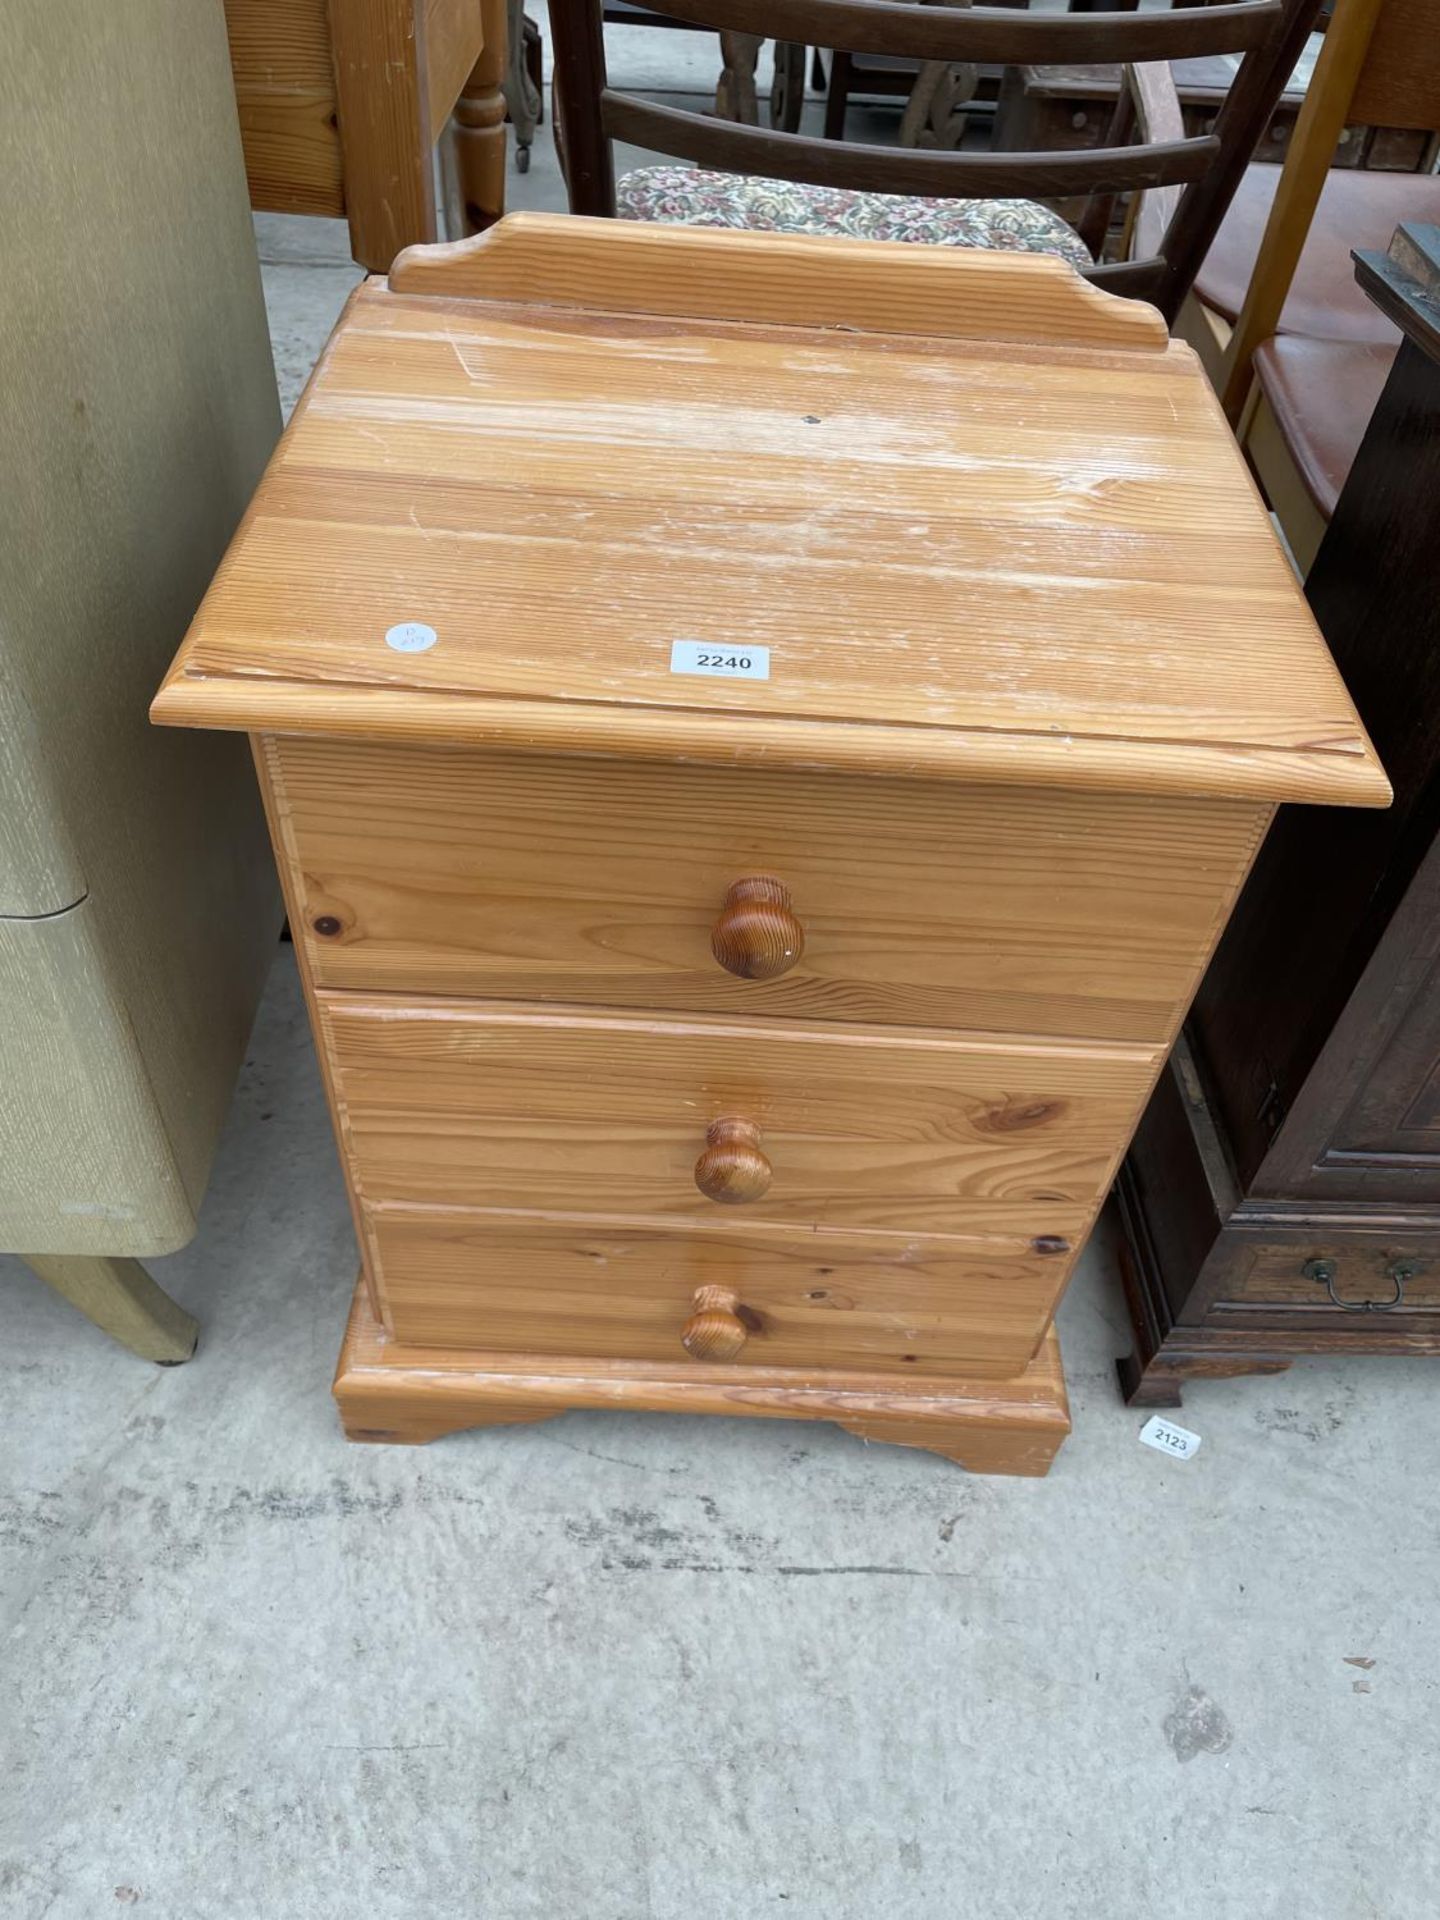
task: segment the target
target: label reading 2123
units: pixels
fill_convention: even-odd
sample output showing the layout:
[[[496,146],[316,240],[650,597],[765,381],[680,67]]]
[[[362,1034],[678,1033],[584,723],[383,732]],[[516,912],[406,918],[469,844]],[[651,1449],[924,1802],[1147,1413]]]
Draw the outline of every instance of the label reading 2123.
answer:
[[[689,640],[675,640],[671,646],[670,669],[671,673],[766,680],[770,677],[770,649],[766,646],[724,646]]]
[[[1201,1445],[1201,1436],[1157,1415],[1147,1420],[1138,1435],[1141,1442],[1175,1458],[1189,1460]]]

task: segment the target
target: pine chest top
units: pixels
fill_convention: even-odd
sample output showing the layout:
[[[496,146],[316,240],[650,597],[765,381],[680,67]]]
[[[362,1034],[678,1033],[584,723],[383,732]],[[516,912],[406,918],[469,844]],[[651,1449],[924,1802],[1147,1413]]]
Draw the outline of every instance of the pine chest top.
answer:
[[[352,297],[154,708],[170,724],[488,744],[499,748],[1382,806],[1390,791],[1196,359],[1147,307],[1100,293],[1058,261],[1037,257],[519,215],[477,241],[411,251]]]

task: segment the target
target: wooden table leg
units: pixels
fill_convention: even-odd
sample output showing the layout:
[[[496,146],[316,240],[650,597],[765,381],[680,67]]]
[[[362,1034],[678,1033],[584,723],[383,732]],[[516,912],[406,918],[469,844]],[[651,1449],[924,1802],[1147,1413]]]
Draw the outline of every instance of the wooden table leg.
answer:
[[[164,1365],[180,1364],[193,1356],[198,1338],[198,1323],[165,1293],[137,1260],[117,1257],[22,1254],[25,1264],[88,1318],[92,1323],[140,1357]]]
[[[484,47],[456,103],[451,129],[458,182],[463,231],[467,234],[483,231],[502,217],[505,208],[506,104],[503,88],[507,67],[507,0],[482,0]]]
[[[387,273],[396,253],[409,245],[435,241],[438,227],[425,73],[417,59],[419,44],[411,7],[373,1],[329,0],[328,13],[334,66],[345,201],[353,259],[373,272]]]

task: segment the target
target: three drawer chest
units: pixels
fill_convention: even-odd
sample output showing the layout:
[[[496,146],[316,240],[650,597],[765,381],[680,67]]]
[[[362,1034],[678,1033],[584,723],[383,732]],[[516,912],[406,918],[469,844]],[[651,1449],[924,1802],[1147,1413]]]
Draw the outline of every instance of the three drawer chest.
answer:
[[[824,1420],[990,1471],[1045,1472],[1069,1425],[1052,1315],[1277,802],[1384,805],[1389,790],[1195,360],[1148,307],[1112,298],[1043,258],[521,215],[477,240],[411,251],[353,295],[154,709],[161,722],[251,732],[364,1259],[335,1389],[352,1438],[420,1441],[454,1429],[616,1406]]]

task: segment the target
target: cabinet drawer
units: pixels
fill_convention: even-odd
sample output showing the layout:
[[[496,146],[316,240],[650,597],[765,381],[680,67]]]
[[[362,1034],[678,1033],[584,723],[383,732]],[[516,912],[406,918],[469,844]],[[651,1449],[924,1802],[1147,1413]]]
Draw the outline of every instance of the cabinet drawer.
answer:
[[[732,1292],[745,1343],[726,1359],[742,1365],[1013,1376],[1031,1361],[1073,1261],[1069,1251],[1039,1252],[1019,1236],[976,1239],[816,1232],[775,1225],[539,1216],[500,1212],[438,1213],[380,1206],[366,1211],[372,1275],[395,1338],[414,1345],[623,1360],[672,1361],[683,1357],[682,1334],[704,1287]]]
[[[565,1009],[550,1014],[478,1003],[386,1003],[323,993],[317,999],[353,1175],[364,1199],[605,1214],[730,1217],[903,1232],[1015,1233],[1029,1239],[1076,1238],[1092,1218],[1153,1078],[1156,1056],[1138,1049],[999,1045],[989,1040],[822,1027],[751,1027],[738,1022],[658,1022]],[[716,1154],[739,1174],[731,1189],[754,1195],[742,1206],[722,1206],[697,1187],[697,1163],[722,1121],[756,1129],[757,1139],[717,1143]]]
[[[1440,1260],[1433,1245],[1384,1238],[1380,1233],[1325,1233],[1322,1225],[1306,1240],[1297,1235],[1284,1245],[1261,1246],[1241,1256],[1222,1284],[1222,1295],[1211,1308],[1211,1317],[1223,1317],[1228,1309],[1251,1315],[1266,1308],[1324,1315],[1338,1324],[1380,1334],[1389,1315],[1440,1312]]]
[[[1268,815],[1253,805],[1133,796],[486,755],[463,750],[271,737],[263,749],[276,827],[291,865],[293,917],[320,986],[715,1013],[1163,1042],[1169,1038]],[[803,931],[803,955],[778,978],[735,977],[714,956],[711,937],[731,887],[759,875],[781,882]]]

